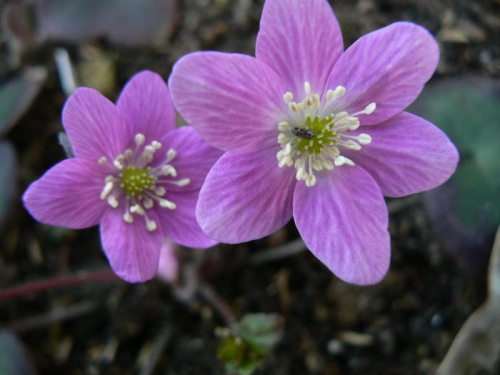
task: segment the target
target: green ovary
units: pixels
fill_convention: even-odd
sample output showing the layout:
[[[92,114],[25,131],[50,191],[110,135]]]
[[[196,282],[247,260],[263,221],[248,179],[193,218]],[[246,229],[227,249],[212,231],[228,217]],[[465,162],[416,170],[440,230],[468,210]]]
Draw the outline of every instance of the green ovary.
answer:
[[[332,131],[331,128],[333,125],[331,117],[319,118],[321,117],[316,116],[312,118],[308,116],[304,125],[304,127],[310,129],[314,133],[314,137],[311,139],[304,139],[302,138],[297,146],[297,151],[302,152],[306,151],[310,154],[320,154],[322,149],[325,144],[330,145],[334,145],[338,142],[332,138],[338,137],[338,134]]]
[[[156,177],[150,174],[152,168],[147,168],[143,169],[132,166],[128,166],[120,175],[122,187],[127,197],[137,197],[141,196],[143,191],[146,190],[152,189],[155,187]]]

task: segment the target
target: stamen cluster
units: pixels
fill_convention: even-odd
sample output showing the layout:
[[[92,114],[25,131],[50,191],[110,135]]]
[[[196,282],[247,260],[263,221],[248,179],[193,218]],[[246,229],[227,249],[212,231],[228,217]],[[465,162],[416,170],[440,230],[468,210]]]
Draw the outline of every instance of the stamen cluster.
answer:
[[[370,143],[372,139],[368,134],[350,135],[349,132],[357,129],[361,125],[357,116],[364,114],[369,115],[377,108],[375,103],[369,104],[364,110],[351,114],[344,111],[335,113],[333,107],[335,100],[343,96],[347,90],[342,86],[338,86],[335,90],[327,90],[323,106],[319,95],[311,92],[310,82],[304,82],[305,98],[300,102],[293,101],[294,95],[290,92],[283,94],[283,101],[288,107],[291,114],[290,118],[285,121],[279,122],[278,127],[279,132],[278,139],[281,149],[276,155],[280,166],[296,167],[296,180],[304,180],[308,187],[315,186],[317,179],[314,172],[324,170],[332,170],[334,166],[349,165],[354,165],[353,161],[346,157],[341,155],[341,146],[353,150],[360,150],[362,146]]]
[[[134,136],[135,144],[135,149],[128,149],[123,153],[117,156],[110,164],[105,156],[99,160],[99,164],[110,169],[110,174],[106,176],[104,188],[101,193],[101,199],[106,200],[111,207],[116,208],[123,204],[124,213],[123,220],[128,223],[134,223],[134,216],[144,217],[146,227],[150,232],[157,229],[157,223],[148,217],[148,211],[154,208],[156,203],[159,207],[175,210],[177,205],[164,197],[167,193],[166,185],[186,186],[191,182],[188,178],[176,180],[177,171],[171,163],[177,157],[177,152],[173,149],[168,150],[165,157],[162,161],[153,163],[156,152],[162,148],[162,143],[153,140],[149,145],[145,145],[145,136],[139,133]]]

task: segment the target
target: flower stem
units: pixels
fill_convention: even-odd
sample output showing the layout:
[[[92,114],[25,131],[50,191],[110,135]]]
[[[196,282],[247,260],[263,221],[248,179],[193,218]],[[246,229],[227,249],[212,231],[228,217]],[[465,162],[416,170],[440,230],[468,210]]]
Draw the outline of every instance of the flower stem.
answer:
[[[87,272],[82,272],[65,276],[60,276],[15,286],[0,290],[0,301],[35,294],[44,291],[97,282],[101,282],[116,281],[120,280],[114,273],[113,271],[106,269],[107,270],[102,270]]]
[[[198,287],[198,292],[202,298],[206,300],[212,307],[222,318],[227,326],[234,332],[237,332],[238,328],[238,324],[236,319],[229,307],[220,297],[215,291],[212,287],[205,283],[200,283]]]

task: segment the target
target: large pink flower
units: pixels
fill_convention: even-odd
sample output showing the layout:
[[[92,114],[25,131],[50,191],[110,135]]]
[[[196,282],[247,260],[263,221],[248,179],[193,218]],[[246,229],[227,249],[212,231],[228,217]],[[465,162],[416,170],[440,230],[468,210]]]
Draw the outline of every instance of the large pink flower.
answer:
[[[101,235],[104,250],[114,271],[121,277],[130,282],[145,281],[154,277],[158,268],[160,252],[164,236],[187,247],[209,247],[216,243],[204,234],[195,219],[195,208],[200,189],[210,168],[220,155],[220,151],[210,146],[190,127],[175,129],[176,116],[166,84],[159,75],[145,70],[133,77],[124,88],[116,106],[95,90],[81,87],[68,100],[63,111],[63,122],[76,157],[62,161],[29,187],[23,198],[26,207],[35,218],[43,223],[77,229],[89,227],[100,223]]]
[[[418,95],[435,70],[439,57],[438,45],[428,31],[412,23],[398,22],[364,36],[344,52],[339,24],[326,0],[266,0],[256,47],[256,58],[243,55],[201,51],[184,57],[176,64],[169,82],[174,103],[180,112],[210,144],[226,151],[209,173],[201,191],[196,213],[202,229],[211,237],[224,242],[234,243],[256,239],[271,234],[294,217],[296,225],[307,246],[332,272],[345,281],[357,284],[373,284],[386,274],[390,261],[390,238],[387,230],[388,215],[383,196],[399,197],[433,188],[447,180],[456,168],[458,157],[456,149],[443,132],[425,120],[403,111]]]

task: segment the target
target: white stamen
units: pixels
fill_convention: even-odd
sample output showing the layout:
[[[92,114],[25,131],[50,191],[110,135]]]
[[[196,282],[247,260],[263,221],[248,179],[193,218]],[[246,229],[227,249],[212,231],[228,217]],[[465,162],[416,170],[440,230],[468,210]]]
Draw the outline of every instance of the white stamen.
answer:
[[[153,231],[157,229],[157,225],[155,221],[151,220],[146,217],[145,219],[146,221],[146,226],[148,231]]]
[[[154,201],[152,199],[148,198],[147,197],[144,201],[143,206],[144,204],[144,208],[149,209],[151,209],[154,205]]]
[[[370,135],[363,133],[359,135],[358,135],[357,139],[359,140],[357,141],[363,145],[366,145],[371,143],[372,141],[372,137]]]
[[[290,92],[288,92],[283,95],[283,100],[284,104],[289,105],[293,100],[293,94]]]
[[[133,221],[133,216],[131,215],[129,211],[127,211],[123,216],[124,221],[128,223],[133,223],[134,219]]]
[[[168,162],[174,160],[177,155],[177,152],[175,150],[171,149],[169,149],[167,153]]]
[[[347,111],[333,112],[336,108],[332,103],[337,99],[345,95],[346,88],[339,85],[333,90],[327,90],[323,103],[318,93],[313,93],[310,84],[307,80],[304,84],[304,93],[301,101],[293,101],[294,95],[290,92],[284,93],[283,98],[284,103],[288,105],[290,112],[285,121],[279,122],[277,126],[279,133],[277,141],[281,148],[276,155],[279,167],[292,166],[296,168],[296,180],[303,180],[308,187],[314,186],[317,182],[317,177],[315,173],[324,170],[333,170],[335,166],[349,165],[354,166],[354,161],[342,155],[342,150],[348,149],[358,151],[362,149],[362,145],[371,144],[372,138],[367,134],[351,135],[350,132],[359,128],[361,124],[358,115],[368,115],[374,112],[376,108],[376,103],[370,103],[361,111],[349,114]],[[305,129],[302,133],[297,129]]]
[[[130,212],[139,214],[140,215],[144,215],[145,211],[144,210],[139,204],[136,204],[130,208]]]
[[[369,115],[375,111],[376,107],[376,103],[372,102],[374,103],[371,103],[365,108],[364,113],[368,115]]]
[[[168,200],[164,199],[160,199],[158,200],[161,207],[170,208],[168,209],[175,210],[176,208],[176,204]]]
[[[311,94],[311,87],[310,83],[306,81],[304,84],[304,89],[307,97],[308,96]]]
[[[104,156],[102,157],[98,160],[98,163],[101,165],[103,165],[107,163],[107,158]]]
[[[108,195],[107,201],[110,206],[114,208],[117,208],[119,204],[115,196],[114,195],[110,195],[109,197]]]
[[[145,141],[145,136],[143,134],[139,133],[135,135],[134,139],[137,146],[141,146]]]
[[[282,132],[291,130],[291,128],[289,124],[287,123],[289,122],[280,122],[278,125],[278,129]],[[281,132],[280,134],[282,134]]]
[[[102,192],[100,197],[102,200],[106,199],[106,198],[109,193],[113,188],[114,184],[112,183],[114,182],[108,181],[105,186]]]
[[[163,187],[159,187],[155,189],[155,193],[156,195],[161,197],[162,196],[166,194],[166,189]]]

